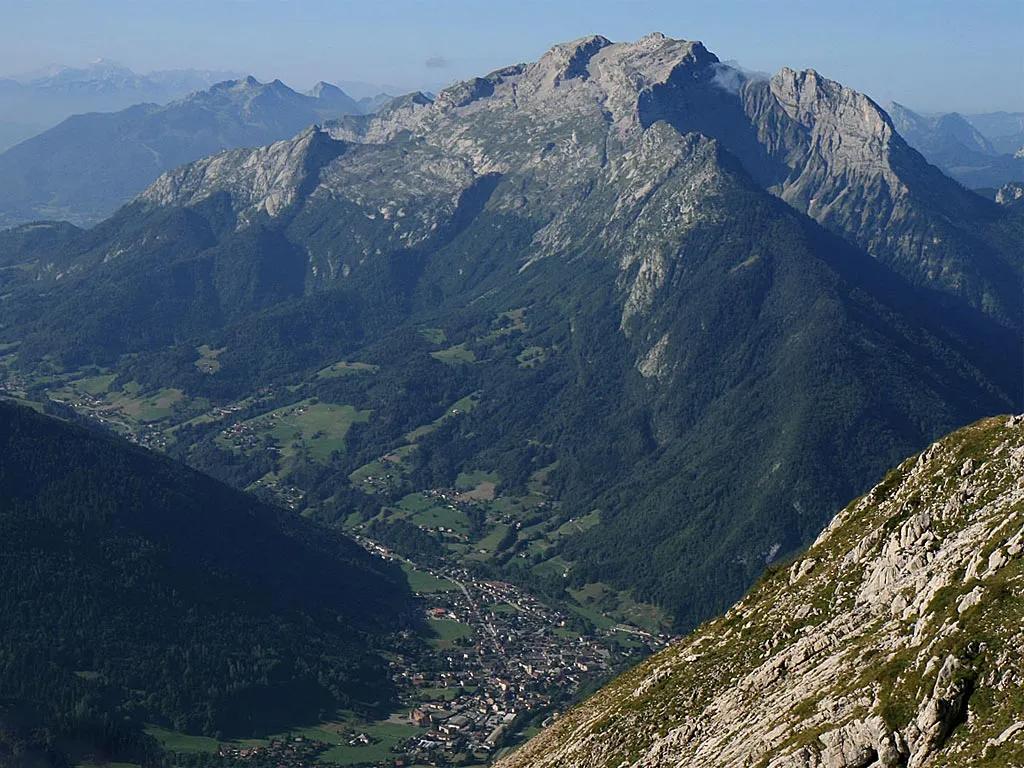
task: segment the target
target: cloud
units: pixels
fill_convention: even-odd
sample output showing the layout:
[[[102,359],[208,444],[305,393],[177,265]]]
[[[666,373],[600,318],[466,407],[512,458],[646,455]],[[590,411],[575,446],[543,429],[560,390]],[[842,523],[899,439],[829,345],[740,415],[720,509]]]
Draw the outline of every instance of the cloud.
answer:
[[[425,67],[429,69],[446,69],[450,64],[446,58],[439,56],[434,56],[426,59],[424,63]]]
[[[715,73],[713,80],[714,84],[733,94],[738,94],[745,82],[759,80],[767,80],[771,77],[766,73],[743,68],[736,60],[713,65]]]

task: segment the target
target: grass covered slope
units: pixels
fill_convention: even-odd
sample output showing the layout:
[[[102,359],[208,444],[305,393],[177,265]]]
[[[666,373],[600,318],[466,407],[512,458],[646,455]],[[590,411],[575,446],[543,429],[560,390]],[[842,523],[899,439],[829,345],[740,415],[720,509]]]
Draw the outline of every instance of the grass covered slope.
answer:
[[[378,652],[404,613],[408,589],[400,570],[370,556],[346,538],[267,505],[167,459],[7,403],[0,403],[0,616],[0,700],[19,702],[55,717],[86,717],[112,711],[196,733],[246,735],[270,731],[345,708],[365,709],[387,702],[391,685]]]
[[[1024,703],[1020,649],[1024,634],[1024,557],[1024,417],[997,417],[964,428],[900,465],[869,493],[846,508],[797,562],[771,571],[726,615],[704,625],[682,642],[627,673],[500,764],[504,767],[757,766],[764,768],[895,766],[1007,766],[1024,764]]]

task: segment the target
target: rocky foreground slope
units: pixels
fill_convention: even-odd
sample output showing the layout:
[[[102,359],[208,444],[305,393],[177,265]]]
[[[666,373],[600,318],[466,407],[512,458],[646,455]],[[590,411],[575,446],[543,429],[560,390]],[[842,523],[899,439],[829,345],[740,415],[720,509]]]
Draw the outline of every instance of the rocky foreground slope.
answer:
[[[724,616],[706,624],[677,645],[621,677],[500,764],[503,768],[669,766],[756,766],[760,768],[835,768],[1024,765],[1024,666],[1021,655],[1024,626],[1024,416],[991,418],[956,432],[895,469],[877,487],[841,512],[800,560],[772,572]]]

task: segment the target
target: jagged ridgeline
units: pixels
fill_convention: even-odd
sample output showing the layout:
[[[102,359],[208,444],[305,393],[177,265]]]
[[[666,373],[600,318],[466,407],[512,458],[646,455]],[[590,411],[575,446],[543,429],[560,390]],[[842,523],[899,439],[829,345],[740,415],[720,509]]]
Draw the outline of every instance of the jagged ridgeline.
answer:
[[[0,305],[0,339],[30,377],[100,365],[145,388],[173,387],[219,404],[240,401],[266,385],[312,381],[317,398],[373,413],[349,431],[338,457],[291,478],[314,499],[362,499],[346,480],[358,468],[406,444],[405,436],[471,394],[478,405],[425,437],[408,458],[415,490],[452,486],[460,472],[486,468],[523,494],[533,472],[546,468],[551,492],[566,520],[598,512],[600,522],[536,556],[502,563],[500,576],[554,591],[600,582],[666,608],[678,626],[689,627],[730,605],[773,558],[810,542],[841,503],[866,489],[902,457],[980,416],[1022,409],[1021,282],[1024,207],[998,205],[962,188],[908,147],[873,101],[809,70],[753,79],[724,66],[700,43],[655,36],[617,45],[597,36],[556,46],[538,60],[447,88],[433,101],[419,94],[396,100],[371,117],[347,117],[266,147],[225,152],[167,173],[129,205],[95,228],[28,253],[16,229],[17,263],[3,270],[8,288]],[[176,451],[210,470],[219,461],[212,428],[192,425],[175,433]],[[323,380],[315,372],[340,360],[371,363],[377,374]],[[269,471],[262,466],[231,470],[245,486]],[[216,373],[200,370],[196,349],[218,353]]]
[[[231,736],[259,735],[330,716],[339,708],[373,711],[391,704],[391,681],[379,652],[389,647],[388,635],[402,628],[409,590],[398,567],[371,556],[348,539],[283,510],[269,506],[168,459],[105,434],[88,431],[8,402],[0,402],[0,689],[0,734],[18,722],[47,725],[72,744],[111,733],[99,722],[127,732],[129,724],[156,723],[182,731]]]
[[[689,767],[829,768],[1006,767],[1024,764],[1024,669],[1020,652],[1024,631],[1024,416],[990,418],[954,433],[890,472],[882,483],[840,513],[803,556],[791,564],[771,569],[743,600],[725,614],[618,679],[500,764],[502,768]]]

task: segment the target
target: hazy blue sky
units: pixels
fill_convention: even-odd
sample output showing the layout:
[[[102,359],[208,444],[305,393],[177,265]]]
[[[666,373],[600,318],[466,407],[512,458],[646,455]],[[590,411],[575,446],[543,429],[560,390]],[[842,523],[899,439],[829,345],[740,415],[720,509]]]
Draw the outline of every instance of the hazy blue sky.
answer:
[[[137,70],[191,67],[248,71],[262,79],[278,78],[303,89],[317,80],[359,80],[413,87],[430,86],[538,57],[550,44],[596,32],[615,40],[630,40],[656,30],[674,37],[700,39],[724,60],[736,59],[749,68],[774,72],[784,64],[794,68],[812,67],[883,102],[893,99],[918,109],[976,111],[999,109],[1024,110],[1024,0],[688,0],[498,0],[163,0],[0,0],[0,73],[12,74],[53,63],[80,65],[99,57],[112,58]]]

